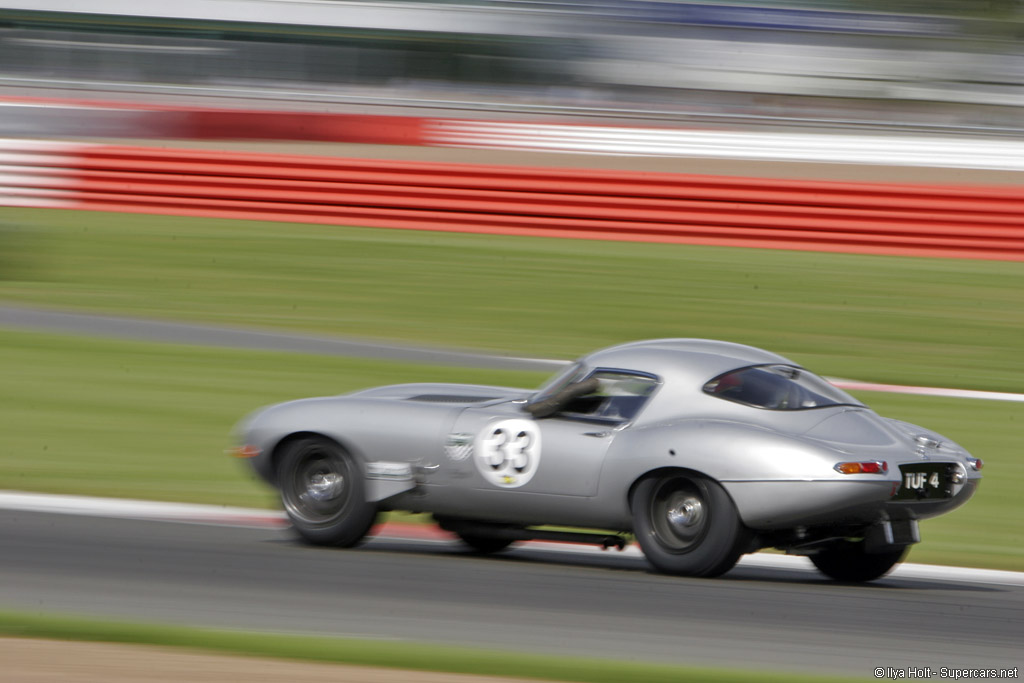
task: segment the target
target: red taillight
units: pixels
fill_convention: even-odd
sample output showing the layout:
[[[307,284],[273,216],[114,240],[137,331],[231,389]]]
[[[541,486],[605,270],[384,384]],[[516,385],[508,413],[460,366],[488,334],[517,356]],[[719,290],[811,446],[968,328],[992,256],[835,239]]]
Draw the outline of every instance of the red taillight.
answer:
[[[252,458],[258,456],[261,452],[258,447],[250,445],[243,445],[227,450],[228,454],[240,458]]]
[[[884,474],[888,472],[888,466],[886,461],[865,461],[863,462],[842,462],[835,465],[834,469],[838,472],[844,474]]]

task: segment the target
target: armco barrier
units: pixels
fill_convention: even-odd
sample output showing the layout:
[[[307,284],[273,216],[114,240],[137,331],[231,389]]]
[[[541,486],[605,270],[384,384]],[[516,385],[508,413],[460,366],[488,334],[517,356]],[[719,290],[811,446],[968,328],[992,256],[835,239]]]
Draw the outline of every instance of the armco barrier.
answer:
[[[571,169],[524,168],[73,144],[7,141],[0,144],[0,204],[468,232],[579,238],[1009,260],[1024,260],[1024,187],[924,186],[724,177]]]

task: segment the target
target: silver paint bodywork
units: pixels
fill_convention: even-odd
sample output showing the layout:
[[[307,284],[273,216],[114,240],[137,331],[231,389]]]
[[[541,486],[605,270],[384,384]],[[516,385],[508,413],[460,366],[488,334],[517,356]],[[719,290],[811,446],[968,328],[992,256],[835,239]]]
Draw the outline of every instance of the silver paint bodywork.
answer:
[[[275,459],[282,443],[298,434],[318,434],[338,442],[356,459],[367,478],[368,498],[382,508],[525,526],[557,525],[631,531],[630,491],[639,480],[653,472],[668,469],[686,470],[718,481],[730,495],[744,524],[765,537],[761,544],[795,548],[811,528],[822,539],[836,529],[845,534],[887,520],[923,519],[950,511],[972,496],[980,478],[970,455],[958,445],[927,429],[882,417],[851,397],[847,404],[794,410],[771,410],[726,400],[704,390],[708,381],[729,371],[754,366],[798,366],[781,356],[748,346],[710,340],[670,339],[626,344],[586,355],[574,368],[578,378],[602,370],[631,375],[651,390],[642,409],[628,420],[560,413],[537,419],[527,408],[545,393],[515,388],[442,384],[391,385],[342,396],[300,400],[264,408],[241,423],[239,438],[255,456],[249,461],[263,479],[275,484]],[[952,498],[923,500],[893,500],[903,483],[899,465],[924,462],[948,463],[958,471]],[[834,467],[849,461],[885,461],[886,473],[841,474]]]

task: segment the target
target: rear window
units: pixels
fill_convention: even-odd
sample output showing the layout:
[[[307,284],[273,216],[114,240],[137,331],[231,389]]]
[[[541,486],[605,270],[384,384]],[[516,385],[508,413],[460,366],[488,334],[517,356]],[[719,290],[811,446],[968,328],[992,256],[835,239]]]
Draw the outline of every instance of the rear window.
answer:
[[[820,377],[798,367],[785,365],[764,365],[748,367],[728,372],[709,381],[702,390],[716,397],[754,407],[772,410],[801,410],[840,405],[862,406],[863,404]]]

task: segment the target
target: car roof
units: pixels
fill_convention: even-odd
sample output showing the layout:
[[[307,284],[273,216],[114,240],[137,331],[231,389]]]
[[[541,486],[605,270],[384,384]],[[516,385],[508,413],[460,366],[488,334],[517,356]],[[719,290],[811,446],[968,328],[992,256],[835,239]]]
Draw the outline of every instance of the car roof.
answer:
[[[774,364],[797,365],[781,355],[750,346],[717,340],[680,338],[643,341],[624,344],[597,351],[579,360],[590,370],[601,368],[638,371],[657,375],[662,381],[662,386],[637,418],[637,424],[648,424],[677,418],[685,408],[693,414],[716,415],[732,415],[738,411],[749,412],[743,407],[706,395],[702,387],[710,380],[729,371],[754,365]]]
[[[780,355],[754,347],[735,343],[715,340],[686,338],[670,338],[627,343],[596,351],[581,359],[587,366],[627,369],[652,373],[672,381],[692,379],[701,383],[729,370],[752,365],[775,364],[797,365],[790,360]]]

